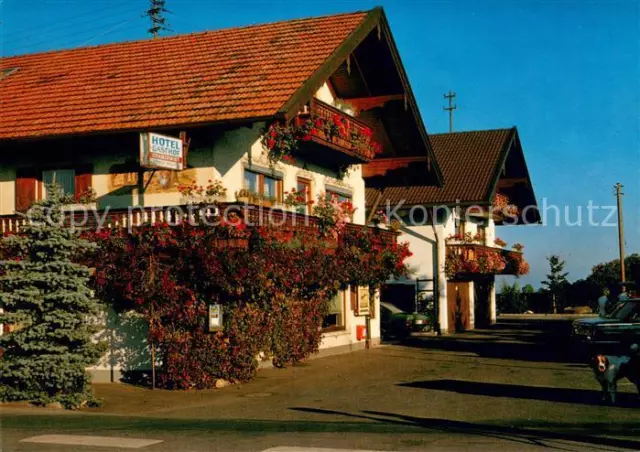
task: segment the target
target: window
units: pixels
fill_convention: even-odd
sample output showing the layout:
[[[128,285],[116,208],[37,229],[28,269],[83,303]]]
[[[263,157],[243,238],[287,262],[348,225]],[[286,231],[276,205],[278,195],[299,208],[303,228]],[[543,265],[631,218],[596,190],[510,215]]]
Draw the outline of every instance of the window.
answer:
[[[330,300],[328,314],[323,318],[322,328],[326,330],[333,330],[342,329],[345,327],[344,304],[344,292],[340,291]]]
[[[341,202],[347,201],[351,201],[352,197],[349,195],[328,189],[327,190],[327,194],[333,197],[335,196]]]
[[[276,177],[271,176],[253,171],[245,170],[244,175],[244,188],[253,194],[263,198],[265,201],[276,202],[280,202],[282,199],[282,180]]]
[[[245,171],[244,188],[252,193],[259,194],[259,180],[260,174],[249,171]]]
[[[309,214],[309,206],[311,199],[311,181],[307,179],[301,178],[297,178],[297,186],[296,188],[298,192],[304,192],[305,205],[298,207],[297,212],[303,214]]]
[[[331,190],[330,188],[326,188],[326,193],[329,198],[337,198],[339,202],[347,202],[345,201],[351,202],[353,197],[349,194],[348,194],[338,191]],[[353,216],[351,216],[349,221],[353,221]]]
[[[49,185],[55,184],[62,188],[65,195],[75,195],[75,171],[72,169],[63,169],[59,170],[46,170],[42,172],[42,180],[46,188],[46,193],[49,193]]]

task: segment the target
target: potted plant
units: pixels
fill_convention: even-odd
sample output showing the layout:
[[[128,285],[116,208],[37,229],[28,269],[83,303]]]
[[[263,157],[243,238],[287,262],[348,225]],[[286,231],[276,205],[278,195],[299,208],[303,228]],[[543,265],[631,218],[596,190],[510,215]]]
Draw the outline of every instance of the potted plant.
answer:
[[[283,202],[284,206],[297,210],[302,207],[306,207],[310,202],[307,201],[308,197],[308,191],[304,190],[299,190],[295,188],[292,188],[291,191],[285,191],[284,196]]]
[[[246,204],[249,204],[253,196],[253,193],[247,189],[241,189],[235,193],[235,197],[237,201],[238,202]]]
[[[504,248],[508,245],[507,244],[505,241],[498,237],[496,237],[494,241],[494,243],[497,247]]]

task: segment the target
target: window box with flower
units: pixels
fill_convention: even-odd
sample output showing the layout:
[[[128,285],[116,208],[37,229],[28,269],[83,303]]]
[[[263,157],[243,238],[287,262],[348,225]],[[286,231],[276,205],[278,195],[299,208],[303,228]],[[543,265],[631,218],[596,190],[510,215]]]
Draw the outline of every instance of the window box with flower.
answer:
[[[464,275],[468,276],[473,274],[484,275],[512,275],[521,276],[529,273],[529,264],[525,261],[521,251],[523,247],[517,243],[512,250],[505,249],[508,244],[499,238],[494,239],[495,247],[488,246],[479,241],[477,236],[467,233],[463,235],[451,235],[445,239],[446,244],[445,272],[449,280]]]
[[[295,153],[303,150],[307,143],[329,147],[343,155],[341,166],[367,162],[373,159],[375,155],[381,152],[381,146],[374,141],[372,129],[357,119],[333,107],[314,98],[306,109],[292,121],[288,123],[276,122],[268,126],[263,133],[262,144],[272,167],[279,162],[293,163]]]
[[[245,204],[250,204],[269,207],[273,207],[277,205],[278,201],[276,197],[263,195],[253,192],[247,189],[242,189],[235,192],[235,197],[237,202]]]

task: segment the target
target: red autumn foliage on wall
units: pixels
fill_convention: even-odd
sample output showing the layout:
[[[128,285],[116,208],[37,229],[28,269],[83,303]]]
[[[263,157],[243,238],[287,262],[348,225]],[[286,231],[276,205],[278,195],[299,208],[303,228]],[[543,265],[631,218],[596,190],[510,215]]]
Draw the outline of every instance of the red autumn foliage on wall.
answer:
[[[345,231],[340,238],[340,247],[329,247],[321,238],[297,237],[295,233],[265,228],[243,228],[247,246],[220,246],[220,240],[229,240],[228,226],[216,227],[193,226],[186,223],[175,228],[164,225],[146,226],[136,229],[130,234],[121,229],[89,235],[101,246],[90,264],[96,268],[94,279],[97,294],[119,311],[133,310],[143,315],[149,326],[148,338],[160,355],[159,383],[167,388],[209,388],[220,378],[235,381],[247,381],[255,375],[259,354],[271,358],[277,367],[300,361],[318,350],[321,338],[320,326],[328,308],[328,302],[338,291],[351,285],[375,287],[388,279],[406,274],[405,260],[411,254],[405,244],[385,245],[371,229]],[[216,333],[207,331],[207,312],[210,303],[221,303],[224,314],[224,330]]]

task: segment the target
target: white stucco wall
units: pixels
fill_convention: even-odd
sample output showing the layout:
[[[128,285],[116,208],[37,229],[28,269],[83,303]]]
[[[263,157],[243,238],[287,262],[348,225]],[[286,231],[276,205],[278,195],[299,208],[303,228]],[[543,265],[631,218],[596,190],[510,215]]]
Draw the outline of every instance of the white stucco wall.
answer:
[[[15,180],[16,176],[14,168],[0,168],[0,215],[5,215],[12,214],[15,209]]]

